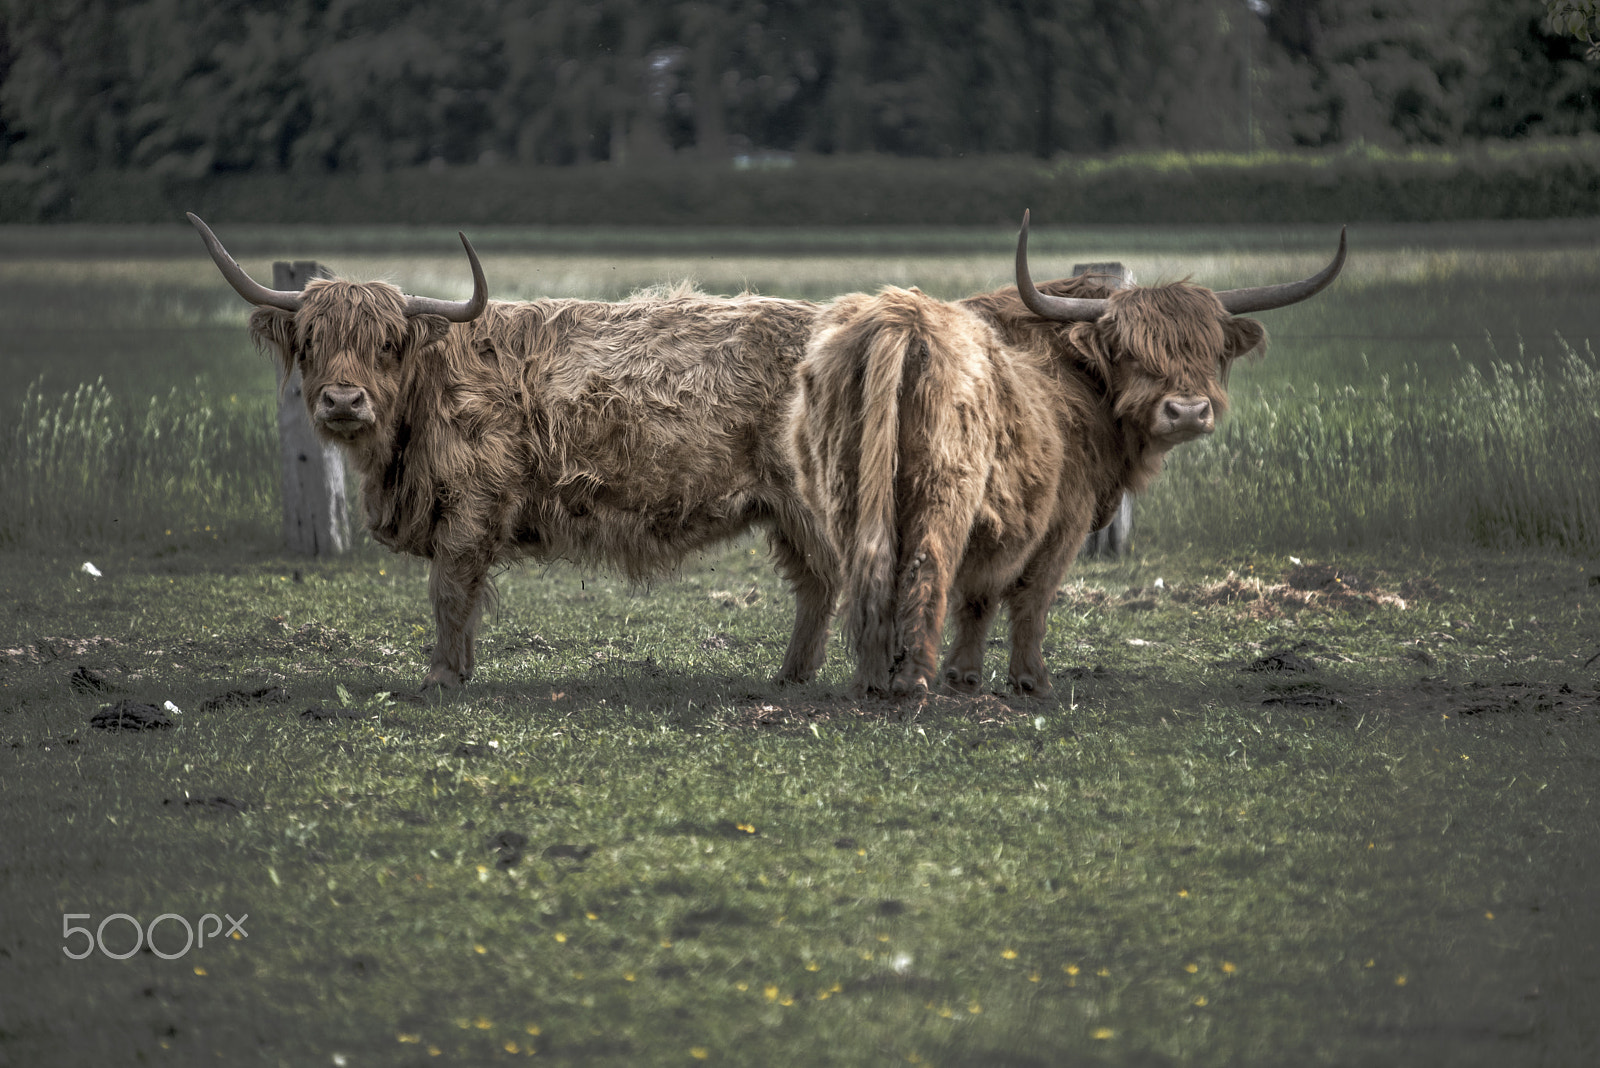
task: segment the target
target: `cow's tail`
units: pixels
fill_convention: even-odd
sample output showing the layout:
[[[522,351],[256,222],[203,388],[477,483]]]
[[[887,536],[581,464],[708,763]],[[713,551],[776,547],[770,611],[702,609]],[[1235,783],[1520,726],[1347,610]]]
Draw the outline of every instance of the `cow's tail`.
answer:
[[[899,623],[896,598],[900,548],[895,486],[900,464],[901,392],[908,351],[920,342],[899,324],[878,324],[860,351],[859,446],[853,530],[840,530],[844,571],[845,627],[858,655],[858,686],[871,690],[884,689],[903,654],[904,640]]]
[[[826,517],[841,569],[844,630],[858,657],[857,690],[903,692],[932,684],[952,563],[958,561],[975,506],[966,491],[972,480],[949,466],[948,458],[970,455],[970,445],[950,439],[952,413],[940,401],[963,361],[939,328],[940,303],[912,291],[890,290],[838,310],[836,322],[819,333],[801,375],[802,407],[794,434],[799,446],[802,488],[813,507]]]

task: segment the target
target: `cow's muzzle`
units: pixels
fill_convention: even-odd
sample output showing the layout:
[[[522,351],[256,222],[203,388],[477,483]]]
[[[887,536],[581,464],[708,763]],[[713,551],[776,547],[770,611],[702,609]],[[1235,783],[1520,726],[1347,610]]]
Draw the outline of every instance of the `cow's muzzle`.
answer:
[[[359,387],[338,387],[330,386],[323,389],[319,394],[314,415],[316,423],[325,430],[344,437],[351,437],[373,426],[377,422],[366,391]]]
[[[1164,444],[1175,445],[1209,434],[1214,430],[1215,422],[1214,409],[1209,399],[1203,396],[1189,395],[1173,395],[1163,399],[1158,408],[1153,429],[1153,436]]]

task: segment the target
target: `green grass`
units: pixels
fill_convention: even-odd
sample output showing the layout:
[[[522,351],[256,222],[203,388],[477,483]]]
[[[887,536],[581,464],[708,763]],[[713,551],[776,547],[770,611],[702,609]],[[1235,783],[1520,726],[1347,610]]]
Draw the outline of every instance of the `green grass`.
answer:
[[[10,431],[0,441],[0,502],[4,502],[4,518],[0,520],[0,543],[50,545],[67,536],[91,544],[170,544],[174,532],[209,534],[213,540],[257,537],[269,529],[279,507],[275,409],[271,398],[230,396],[212,403],[176,389],[139,407],[119,399],[99,380],[58,398],[47,397],[36,381],[25,390]]]
[[[420,567],[380,556],[324,565],[198,549],[152,560],[104,558],[93,581],[69,557],[0,556],[0,585],[15,609],[1,636],[0,767],[5,787],[0,984],[28,995],[5,1003],[0,1046],[18,1064],[90,1059],[362,1064],[509,1059],[508,1044],[561,1064],[689,1063],[696,1048],[721,1063],[1347,1063],[1577,1064],[1596,1050],[1592,1006],[1596,725],[1591,570],[1558,556],[1338,559],[1347,581],[1410,594],[1405,606],[1282,601],[1286,559],[1167,556],[1086,568],[1053,614],[1048,644],[1059,700],[937,699],[918,709],[841,698],[848,662],[836,646],[821,683],[784,691],[761,682],[779,658],[789,604],[753,546],[736,545],[653,592],[561,569],[511,571],[481,642],[481,676],[461,699],[419,706],[385,696],[421,676],[426,583]],[[166,960],[65,959],[62,914],[137,916],[249,913],[246,938]],[[108,735],[86,725],[94,710],[121,696],[180,707],[172,730]],[[1313,672],[1263,675],[1239,667],[1302,640]],[[208,697],[279,685],[288,699],[205,709]],[[1267,596],[1208,603],[1229,569]],[[103,673],[108,690],[82,694],[67,683],[78,664]],[[514,864],[490,846],[502,830],[526,837]],[[755,607],[730,609],[717,591],[755,587]],[[312,706],[359,714],[318,724],[299,715]],[[133,944],[119,920],[105,934],[114,952]]]
[[[1579,352],[1562,342],[1558,360],[1492,362],[1487,373],[1464,361],[1457,380],[1435,386],[1414,366],[1327,388],[1316,382],[1303,396],[1271,396],[1259,385],[1246,400],[1248,416],[1225,424],[1205,448],[1175,452],[1164,478],[1138,508],[1143,534],[1155,544],[1253,545],[1327,549],[1401,542],[1422,546],[1453,542],[1499,547],[1550,546],[1582,554],[1600,550],[1600,367],[1591,348]]]

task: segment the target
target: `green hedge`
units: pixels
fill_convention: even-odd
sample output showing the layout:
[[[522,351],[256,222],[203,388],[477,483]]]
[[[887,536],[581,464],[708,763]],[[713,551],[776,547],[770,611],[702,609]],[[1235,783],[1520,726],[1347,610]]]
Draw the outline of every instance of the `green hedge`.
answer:
[[[1590,216],[1600,214],[1600,139],[1489,144],[1453,152],[1391,153],[1365,148],[1325,152],[1197,155],[1151,154],[1046,163],[1015,157],[933,160],[868,157],[810,157],[747,169],[674,160],[635,166],[423,168],[367,174],[236,174],[193,180],[126,172],[99,172],[68,179],[44,171],[0,170],[0,222],[168,222],[193,209],[216,223],[715,226],[1013,225],[1024,206],[1049,225],[1395,222]]]

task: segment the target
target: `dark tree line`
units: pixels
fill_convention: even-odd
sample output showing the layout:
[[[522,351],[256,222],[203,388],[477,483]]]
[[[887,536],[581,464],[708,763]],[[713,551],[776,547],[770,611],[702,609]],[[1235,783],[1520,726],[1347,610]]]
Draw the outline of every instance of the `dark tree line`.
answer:
[[[1546,28],[1546,0],[548,0],[457,0],[451,4],[368,0],[0,0],[0,165],[16,168],[128,168],[190,176],[241,170],[389,169],[429,162],[612,163],[641,166],[674,154],[719,158],[760,152],[887,153],[911,156],[1094,153],[1133,149],[1223,150],[1344,144],[1451,144],[1470,139],[1600,129],[1597,68],[1583,61],[1583,43]]]

